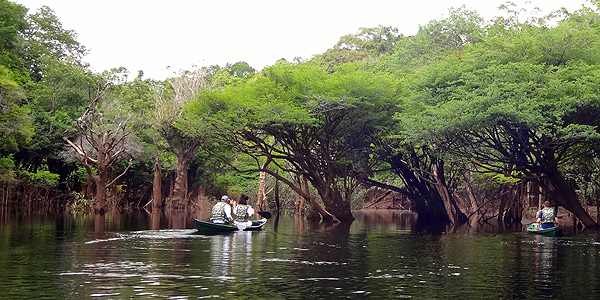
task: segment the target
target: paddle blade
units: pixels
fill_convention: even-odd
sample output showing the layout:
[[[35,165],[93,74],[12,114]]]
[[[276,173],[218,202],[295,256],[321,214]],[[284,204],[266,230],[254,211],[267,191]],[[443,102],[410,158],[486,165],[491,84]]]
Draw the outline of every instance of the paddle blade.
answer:
[[[271,213],[270,213],[266,211],[258,211],[257,213],[261,216],[267,219],[270,219],[272,217]]]
[[[239,230],[243,230],[246,229],[247,226],[244,224],[239,223],[235,223],[235,224]]]

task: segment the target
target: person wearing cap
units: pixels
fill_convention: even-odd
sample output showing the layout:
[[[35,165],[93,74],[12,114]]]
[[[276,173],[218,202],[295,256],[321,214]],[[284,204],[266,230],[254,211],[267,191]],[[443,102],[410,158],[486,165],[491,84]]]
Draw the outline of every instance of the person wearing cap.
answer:
[[[211,214],[210,221],[213,223],[218,223],[220,224],[233,222],[233,219],[231,213],[230,199],[225,195],[221,197],[221,201],[214,205],[212,209]]]

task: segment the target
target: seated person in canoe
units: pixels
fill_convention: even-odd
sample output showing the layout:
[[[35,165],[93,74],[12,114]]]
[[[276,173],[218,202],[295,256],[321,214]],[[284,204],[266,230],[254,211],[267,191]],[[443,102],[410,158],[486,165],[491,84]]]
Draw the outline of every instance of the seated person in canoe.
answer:
[[[239,203],[235,206],[234,213],[236,218],[234,223],[239,227],[237,228],[244,227],[248,227],[253,225],[253,222],[249,220],[249,217],[253,215],[254,211],[252,207],[248,204],[248,196],[244,194],[240,195]]]
[[[536,221],[539,225],[539,229],[544,229],[551,228],[557,226],[558,226],[558,220],[556,211],[552,208],[549,201],[545,201],[544,204],[544,208],[538,212]]]
[[[226,196],[222,196],[221,201],[214,205],[212,209],[211,214],[210,220],[212,223],[221,224],[229,223],[234,222],[231,213],[232,211],[230,203],[230,199]]]

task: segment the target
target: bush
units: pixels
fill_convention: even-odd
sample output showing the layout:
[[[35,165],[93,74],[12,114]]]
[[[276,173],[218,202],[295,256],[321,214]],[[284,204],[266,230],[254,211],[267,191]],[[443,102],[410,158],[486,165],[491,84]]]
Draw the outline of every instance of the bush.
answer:
[[[19,170],[18,175],[24,180],[30,183],[34,184],[38,184],[50,186],[57,186],[59,179],[59,175],[50,172],[46,170],[40,170],[34,173],[23,170]]]

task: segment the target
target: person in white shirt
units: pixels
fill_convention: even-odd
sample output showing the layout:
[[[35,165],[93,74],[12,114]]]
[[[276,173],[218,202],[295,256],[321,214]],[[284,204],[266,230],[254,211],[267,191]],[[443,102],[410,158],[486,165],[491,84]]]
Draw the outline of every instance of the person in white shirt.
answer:
[[[243,193],[240,197],[239,202],[235,207],[234,212],[236,218],[234,223],[241,229],[252,225],[252,221],[248,218],[254,214],[254,209],[247,203],[249,197]]]
[[[221,197],[221,201],[213,206],[211,213],[210,221],[213,223],[221,224],[234,222],[231,214],[232,208],[231,210],[230,199],[225,195]]]

